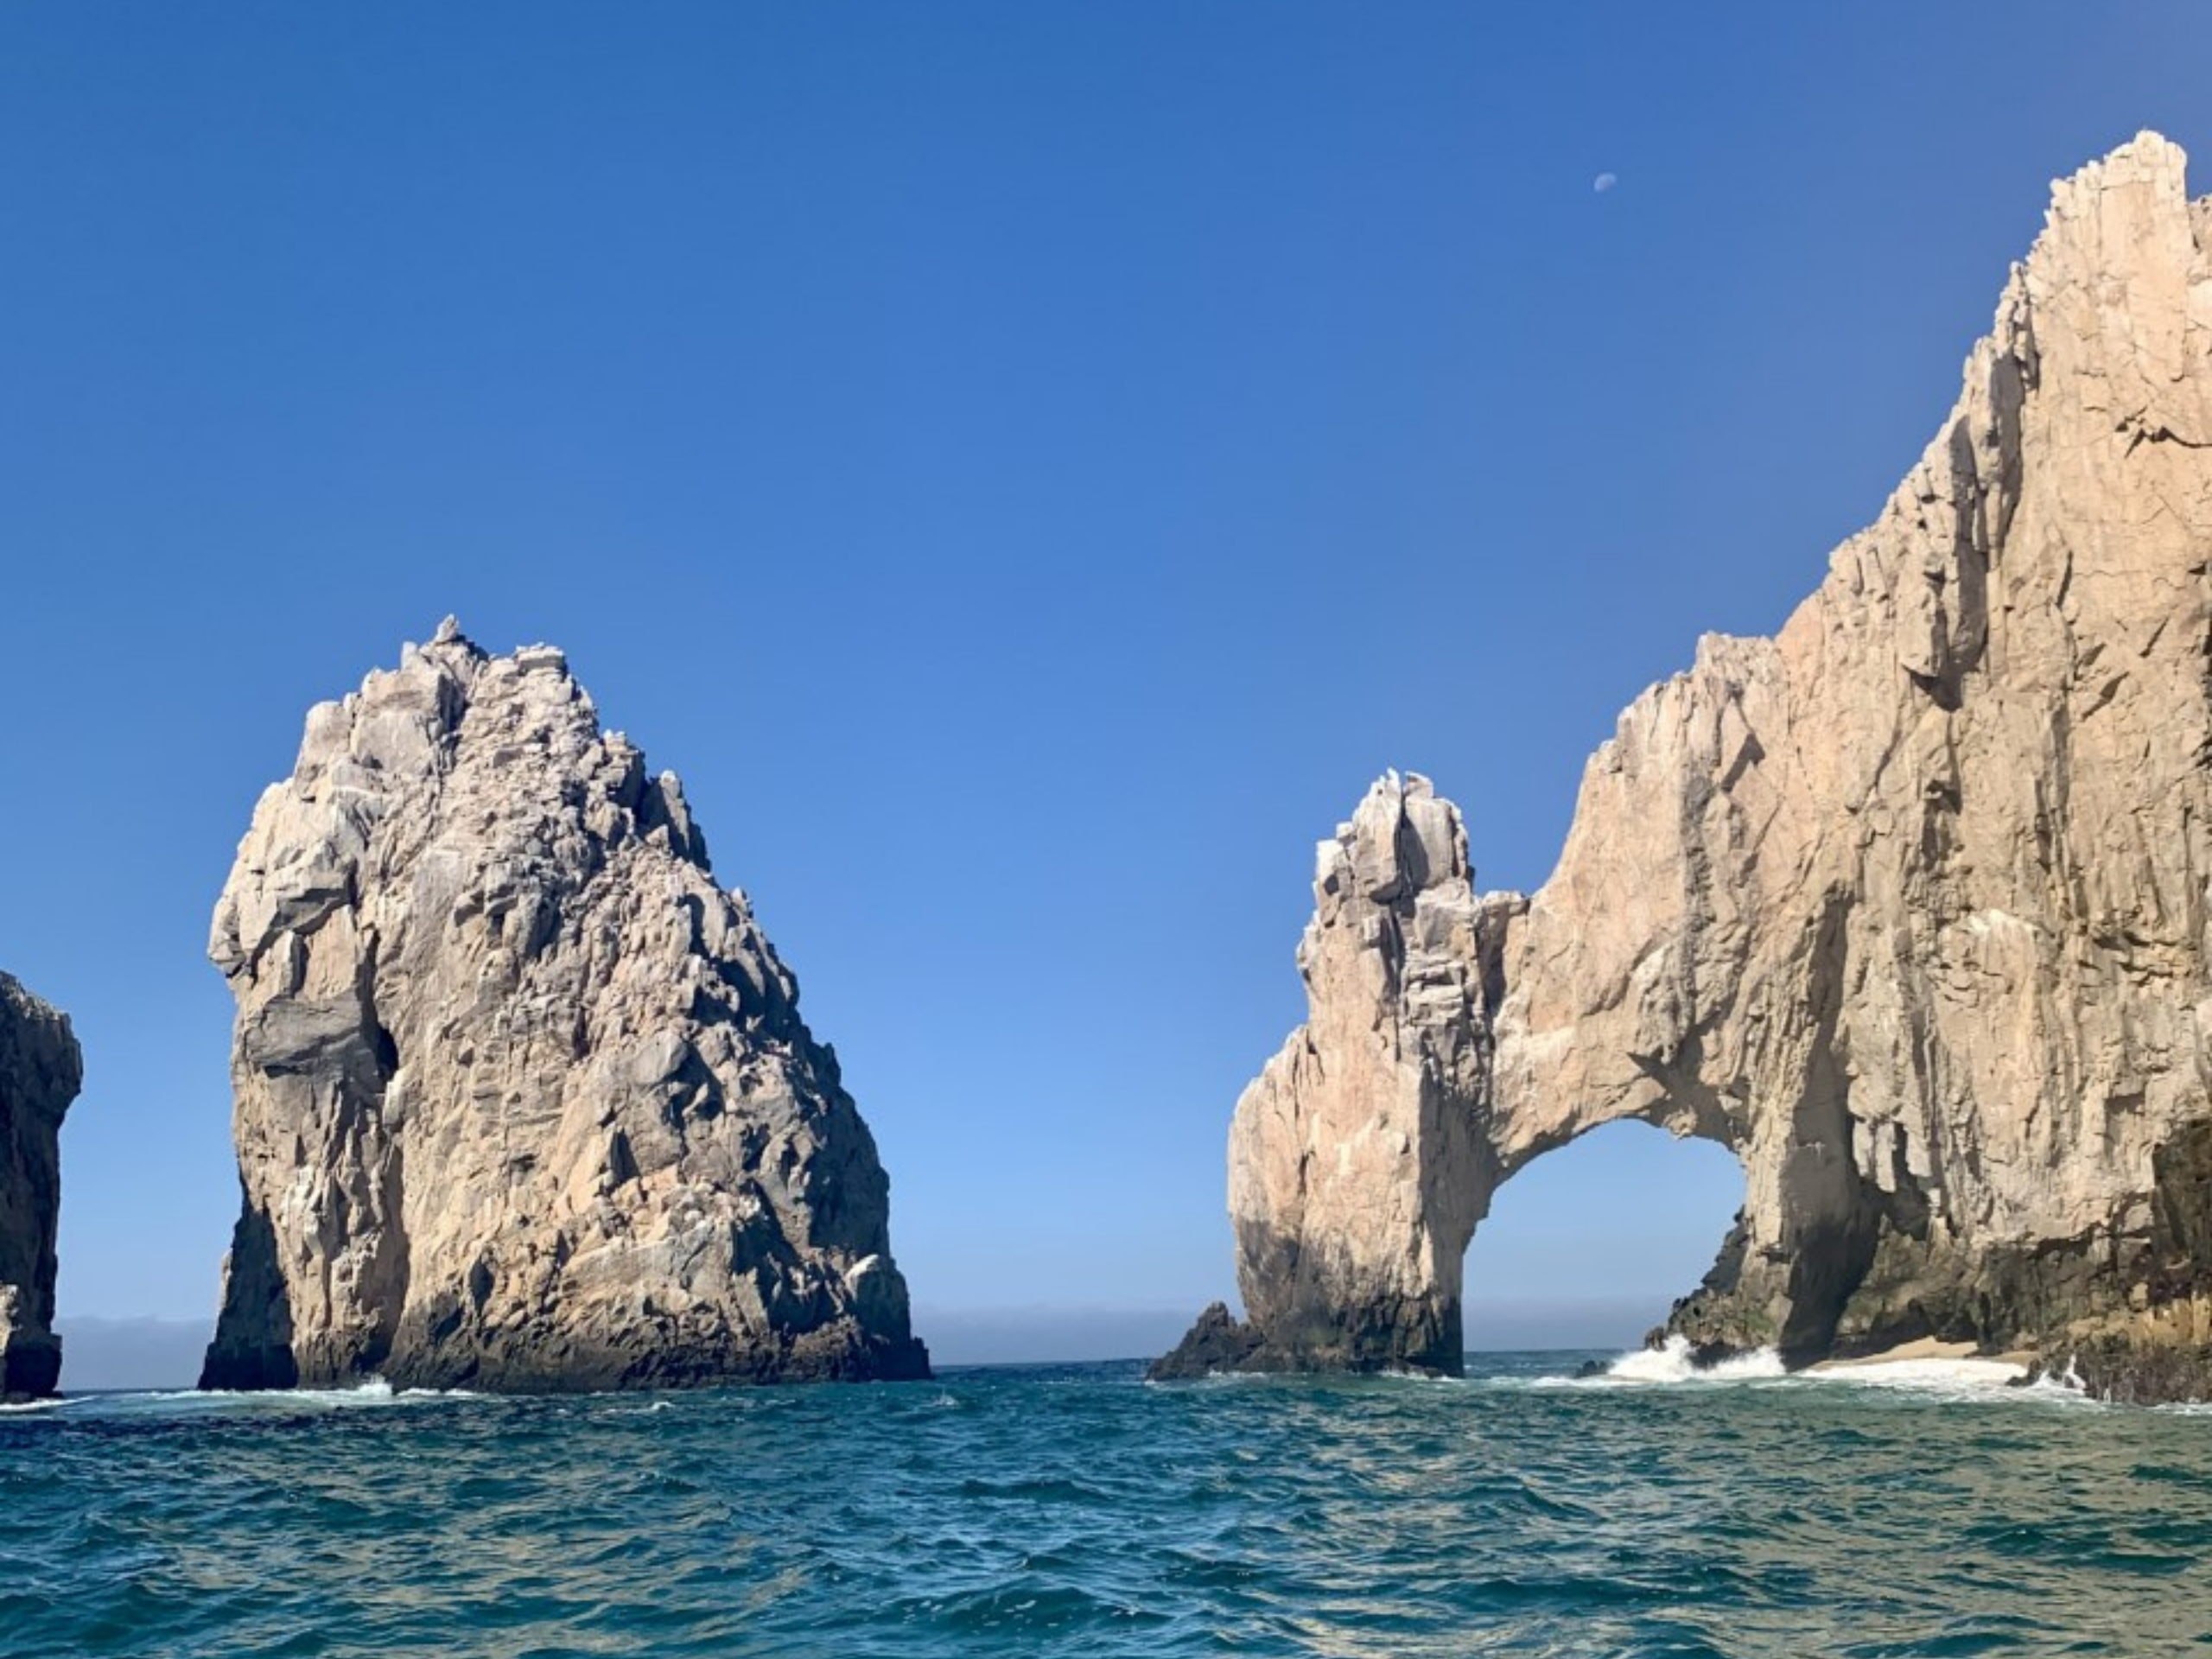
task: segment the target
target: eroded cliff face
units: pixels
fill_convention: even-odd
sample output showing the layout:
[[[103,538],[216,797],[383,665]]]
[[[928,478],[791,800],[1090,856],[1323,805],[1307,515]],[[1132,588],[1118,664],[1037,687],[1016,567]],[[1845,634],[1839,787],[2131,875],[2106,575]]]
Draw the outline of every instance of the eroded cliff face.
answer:
[[[1747,1172],[1746,1208],[1712,1277],[1674,1311],[1672,1327],[1717,1349],[1773,1344],[1797,1361],[1927,1335],[2079,1354],[2094,1386],[2164,1395],[2200,1387],[2212,1330],[2212,976],[2206,930],[2212,814],[2212,205],[2188,201],[2181,151],[2148,134],[2055,188],[2044,232],[2004,290],[1993,333],[1968,357],[1960,403],[1876,523],[1834,553],[1827,578],[1772,639],[1705,639],[1689,671],[1644,694],[1589,764],[1558,869],[1530,901],[1473,899],[1461,858],[1408,901],[1385,880],[1347,899],[1325,880],[1304,951],[1313,1017],[1238,1104],[1230,1186],[1255,1364],[1408,1363],[1454,1370],[1460,1254],[1497,1185],[1532,1158],[1605,1122],[1637,1117],[1733,1147]],[[1334,844],[1354,868],[1404,843],[1401,824],[1449,821],[1420,840],[1458,845],[1458,815],[1414,786],[1385,780]],[[1405,944],[1408,925],[1454,961],[1427,963]],[[1408,977],[1482,994],[1410,997]],[[1448,939],[1422,917],[1470,917]]]
[[[1454,1370],[1461,1352],[1460,1262],[1497,1176],[1481,1128],[1491,1066],[1495,955],[1482,947],[1500,931],[1471,891],[1465,834],[1458,812],[1420,777],[1379,781],[1336,837],[1319,847],[1315,912],[1298,952],[1312,1014],[1246,1092],[1232,1127],[1229,1189],[1248,1316],[1269,1338],[1254,1362],[1359,1368],[1403,1363]]]
[[[798,1013],[798,988],[739,893],[720,888],[675,776],[648,774],[639,749],[609,732],[555,649],[487,656],[451,623],[346,699],[313,709],[293,777],[263,796],[215,915],[209,950],[238,1001],[232,1068],[243,1203],[202,1386],[250,1388],[332,1384],[376,1374],[398,1385],[531,1389],[926,1376],[887,1236],[887,1180],[830,1048],[816,1042]]]
[[[48,1395],[58,1382],[62,1351],[53,1329],[56,1268],[55,1241],[60,1205],[59,1132],[82,1083],[81,1055],[67,1018],[25,990],[10,976],[0,973],[0,1401]]]

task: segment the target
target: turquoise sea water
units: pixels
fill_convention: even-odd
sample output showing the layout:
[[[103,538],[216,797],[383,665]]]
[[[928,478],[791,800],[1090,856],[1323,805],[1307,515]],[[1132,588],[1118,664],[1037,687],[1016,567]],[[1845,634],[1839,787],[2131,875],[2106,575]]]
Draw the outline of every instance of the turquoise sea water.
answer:
[[[603,1656],[1327,1655],[1708,1656],[2151,1655],[2212,1650],[2212,1414],[2126,1409],[1934,1376],[1569,1382],[1576,1356],[1477,1356],[1468,1381],[1273,1379],[1147,1387],[1133,1364],[952,1371],[931,1384],[512,1401],[449,1395],[100,1396],[0,1415],[0,1656]]]

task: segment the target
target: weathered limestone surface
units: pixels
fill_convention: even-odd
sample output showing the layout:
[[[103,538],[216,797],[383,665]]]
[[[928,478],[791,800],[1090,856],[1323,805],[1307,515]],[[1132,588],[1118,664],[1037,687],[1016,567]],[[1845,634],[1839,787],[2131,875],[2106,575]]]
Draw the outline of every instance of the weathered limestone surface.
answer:
[[[60,1202],[59,1135],[66,1112],[81,1087],[81,1056],[67,1018],[29,993],[12,977],[0,973],[0,1400],[42,1396],[54,1391],[60,1369],[61,1346],[52,1328],[57,1265],[55,1244]]]
[[[926,1376],[887,1236],[887,1180],[833,1056],[799,1018],[797,987],[739,893],[720,888],[675,776],[648,774],[639,749],[601,728],[594,705],[549,646],[489,657],[448,624],[349,697],[311,710],[295,774],[264,795],[215,913],[209,951],[238,1001],[232,1069],[243,1201],[203,1387],[255,1388],[333,1384],[377,1374],[397,1385],[539,1389]]]
[[[2044,231],[2005,288],[1993,332],[1967,358],[1960,402],[1876,523],[1834,553],[1827,579],[1773,639],[1706,638],[1690,670],[1643,696],[1589,764],[1558,869],[1530,901],[1473,897],[1457,814],[1417,780],[1385,779],[1324,855],[1317,914],[1301,951],[1313,1015],[1240,1102],[1231,1137],[1230,1199],[1257,1364],[1457,1367],[1460,1257],[1496,1187],[1529,1160],[1605,1122],[1637,1117],[1733,1147],[1748,1178],[1745,1212],[1707,1284],[1675,1309],[1670,1325],[1715,1350],[1772,1344],[1795,1361],[1932,1335],[2076,1356],[2093,1385],[2145,1395],[2202,1391],[2212,1365],[2212,954],[2206,903],[2212,864],[2212,203],[2188,201],[2182,152],[2147,133],[2055,188]]]

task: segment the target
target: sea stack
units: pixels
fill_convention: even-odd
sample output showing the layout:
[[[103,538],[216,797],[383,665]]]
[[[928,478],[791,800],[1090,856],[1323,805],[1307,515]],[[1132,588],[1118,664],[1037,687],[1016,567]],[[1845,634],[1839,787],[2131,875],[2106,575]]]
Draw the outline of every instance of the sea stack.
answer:
[[[67,1111],[82,1086],[81,1055],[67,1019],[0,972],[0,1401],[17,1401],[51,1395],[58,1384],[61,1357],[60,1342],[53,1331],[57,1264],[55,1246],[60,1204],[59,1134]]]
[[[375,1376],[398,1386],[526,1391],[926,1376],[888,1240],[887,1179],[836,1061],[799,1017],[797,984],[757,925],[745,895],[720,887],[678,782],[612,732],[553,647],[487,655],[452,621],[343,700],[313,709],[293,776],[264,793],[216,910],[209,950],[238,999],[232,1076],[243,1201],[201,1386],[224,1389],[339,1385]]]
[[[1461,1257],[1497,1185],[1532,1159],[1605,1122],[1634,1117],[1729,1145],[1746,1169],[1746,1205],[1712,1274],[1668,1321],[1706,1353],[1772,1345],[1795,1363],[1929,1336],[2035,1352],[2115,1398],[2189,1398],[2212,1394],[2212,203],[2189,201],[2181,150],[2148,133],[2055,187],[2044,231],[2004,289],[1993,332],[1968,356],[1960,401],[1875,524],[1833,553],[1827,579],[1773,639],[1706,638],[1689,671],[1644,694],[1589,763],[1560,865],[1533,899],[1474,896],[1459,815],[1418,779],[1386,779],[1324,852],[1317,913],[1302,952],[1312,1015],[1240,1101],[1230,1137],[1230,1193],[1249,1328],[1210,1325],[1162,1373],[1208,1370],[1218,1353],[1245,1368],[1459,1368]]]

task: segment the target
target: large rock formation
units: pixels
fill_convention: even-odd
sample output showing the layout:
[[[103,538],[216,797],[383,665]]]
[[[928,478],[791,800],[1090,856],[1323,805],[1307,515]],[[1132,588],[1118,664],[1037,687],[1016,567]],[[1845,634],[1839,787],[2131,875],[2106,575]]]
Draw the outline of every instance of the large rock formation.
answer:
[[[12,977],[0,973],[0,1401],[50,1395],[58,1382],[62,1351],[53,1327],[56,1268],[55,1239],[60,1203],[59,1135],[66,1112],[81,1087],[81,1056],[67,1018],[30,995]]]
[[[1746,1206],[1713,1272],[1669,1324],[1711,1349],[1773,1344],[1795,1362],[1929,1334],[2078,1356],[2092,1383],[2121,1393],[2201,1390],[2212,1349],[2212,203],[2188,201],[2182,152],[2147,134],[2056,187],[2044,231],[2004,289],[1993,331],[1968,357],[1960,403],[1875,524],[1833,554],[1827,578],[1772,639],[1705,639],[1690,671],[1643,695],[1589,764],[1559,868],[1532,900],[1473,896],[1458,815],[1417,779],[1382,783],[1324,855],[1319,911],[1301,952],[1313,1015],[1239,1103],[1230,1155],[1250,1365],[1458,1366],[1461,1256],[1497,1186],[1532,1158],[1611,1120],[1636,1117],[1729,1145],[1746,1169]]]
[[[349,697],[311,710],[294,776],[264,795],[215,914],[210,950],[238,1001],[232,1068],[243,1201],[203,1387],[324,1385],[377,1374],[399,1385],[531,1389],[926,1376],[887,1236],[887,1179],[831,1053],[799,1019],[797,987],[739,894],[721,889],[675,776],[649,776],[639,749],[610,733],[555,649],[489,657],[448,624]]]

